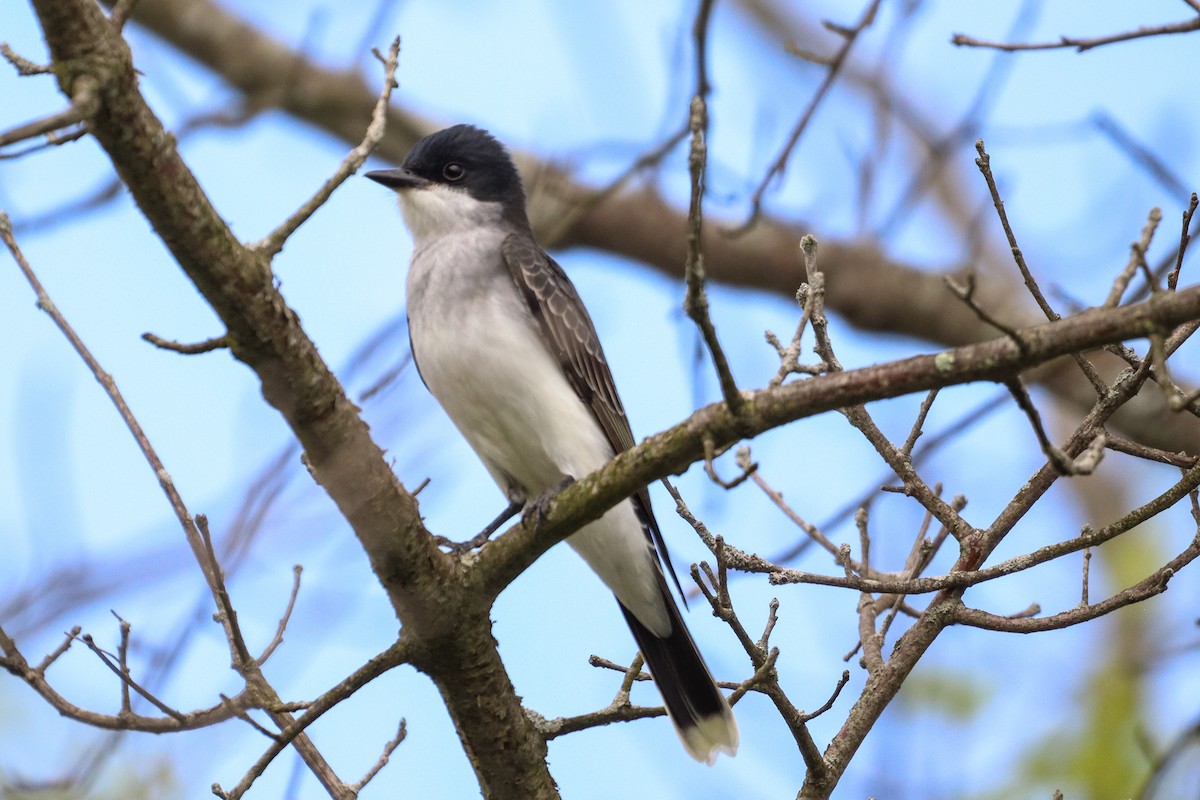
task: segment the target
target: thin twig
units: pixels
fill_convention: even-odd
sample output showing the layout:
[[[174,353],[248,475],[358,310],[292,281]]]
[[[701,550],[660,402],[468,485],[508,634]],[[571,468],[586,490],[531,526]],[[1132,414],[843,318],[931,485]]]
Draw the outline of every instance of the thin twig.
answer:
[[[1144,601],[1165,591],[1171,578],[1200,555],[1200,536],[1196,536],[1182,552],[1138,583],[1095,604],[1077,606],[1071,609],[1048,617],[1027,618],[1023,616],[999,616],[961,605],[956,608],[953,619],[956,623],[1001,632],[1029,633],[1061,629],[1084,623],[1108,614],[1120,608]]]
[[[813,366],[800,364],[799,359],[802,349],[803,334],[809,323],[812,314],[814,293],[818,291],[824,293],[823,274],[817,273],[822,279],[821,285],[816,287],[811,286],[806,282],[801,284],[796,294],[796,299],[802,309],[801,317],[791,341],[786,348],[782,346],[774,333],[769,330],[765,332],[765,338],[775,349],[780,359],[779,371],[768,381],[768,386],[780,386],[788,375],[800,373],[813,375],[822,374],[826,368],[824,364]]]
[[[871,0],[854,27],[843,27],[826,24],[826,28],[842,36],[843,42],[834,56],[827,61],[828,70],[822,82],[805,108],[780,152],[750,198],[751,212],[747,220],[739,227],[728,232],[728,236],[739,236],[748,231],[757,221],[761,213],[763,197],[775,178],[782,175],[786,168],[791,155],[802,135],[839,74],[858,36],[871,25],[881,4],[881,0]]]
[[[48,315],[82,359],[114,405],[155,475],[174,512],[197,559],[203,566],[203,546],[191,516],[179,492],[141,425],[133,414],[112,377],[102,367],[51,299],[13,238],[11,222],[6,214],[0,211],[0,238],[9,249],[26,279],[36,294],[38,307]]]
[[[882,639],[875,627],[874,597],[869,593],[864,591],[860,595],[857,608],[859,617],[858,634],[863,653],[862,664],[870,674],[876,674],[885,667],[882,655]],[[867,510],[865,506],[856,513],[855,520],[859,533],[864,570],[869,570],[869,549],[868,516]]]
[[[707,156],[707,134],[708,124],[706,98],[709,91],[706,51],[708,26],[713,0],[701,0],[694,26],[696,61],[695,91],[690,104],[689,127],[691,134],[691,144],[688,161],[691,184],[691,191],[687,228],[686,289],[684,308],[687,314],[695,323],[711,355],[725,402],[735,415],[739,412],[744,402],[735,382],[726,356],[719,341],[711,318],[705,285],[706,275],[702,245],[703,205]]]
[[[1169,452],[1134,441],[1108,430],[1106,434],[1106,448],[1147,460],[1168,464],[1186,469],[1196,465],[1198,457],[1182,452]]]
[[[1061,475],[1072,475],[1077,474],[1071,460],[1064,455],[1061,450],[1054,446],[1046,433],[1039,413],[1023,384],[1017,376],[1003,382],[1018,406],[1028,419],[1038,441],[1040,449],[1054,467]]]
[[[226,630],[233,658],[233,668],[247,679],[252,673],[251,667],[256,666],[241,632],[236,613],[224,581],[224,574],[217,560],[207,516],[199,513],[194,519],[202,542],[205,572],[212,575],[212,589],[217,605],[219,618]]]
[[[1085,607],[1089,605],[1089,587],[1090,565],[1092,554],[1091,548],[1084,548],[1082,562],[1082,574],[1081,597],[1080,606]]]
[[[1133,277],[1140,268],[1148,274],[1149,270],[1146,260],[1146,254],[1158,225],[1162,219],[1162,212],[1158,207],[1154,207],[1149,212],[1147,221],[1141,232],[1141,239],[1130,244],[1130,256],[1126,266],[1114,281],[1108,297],[1104,303],[1104,307],[1116,307],[1119,303]],[[1147,283],[1153,292],[1157,288],[1152,277],[1149,277]]]
[[[72,87],[72,101],[70,107],[41,119],[18,126],[0,134],[0,147],[4,147],[12,144],[52,133],[90,119],[100,107],[99,81],[89,75],[80,75]]]
[[[278,755],[310,725],[331,709],[372,680],[387,671],[407,662],[410,654],[406,640],[401,639],[373,658],[335,686],[310,703],[302,715],[295,719],[286,727],[281,729],[276,738],[255,764],[251,766],[236,787],[227,792],[214,785],[214,794],[229,800],[236,800],[244,795]]]
[[[1004,202],[1000,195],[990,164],[990,158],[985,149],[983,139],[978,139],[975,145],[978,155],[976,163],[986,182],[1016,265],[1028,290],[1049,321],[1056,321],[1062,317],[1050,306],[1028,267],[1006,214]]]
[[[380,757],[361,779],[350,787],[356,795],[371,781],[388,762],[392,754],[407,736],[406,721],[403,717],[400,721],[396,735],[386,743]]]
[[[951,43],[960,46],[996,49],[1009,52],[1074,48],[1079,52],[1105,45],[1149,37],[1185,33],[1200,30],[1200,17],[1195,17],[1184,21],[1156,26],[1142,26],[1134,30],[1097,37],[1079,37],[1063,36],[1056,42],[1026,43],[996,42],[977,39],[963,34],[954,34],[951,39]]]
[[[130,671],[128,663],[128,651],[131,627],[128,622],[112,611],[113,616],[118,620],[120,632],[120,641],[118,649],[118,664],[122,679],[121,688],[122,692],[121,705],[121,714],[127,714],[132,712],[130,693]]]
[[[1190,240],[1190,224],[1199,202],[1197,193],[1193,192],[1190,197],[1188,206],[1183,215],[1181,237],[1175,267],[1168,276],[1167,287],[1169,291],[1176,291],[1183,260]]]
[[[293,566],[294,577],[293,584],[287,605],[283,615],[279,621],[275,635],[260,656],[256,659],[256,663],[262,667],[282,642],[284,633],[294,609],[300,587],[301,577],[303,569],[299,564]]]
[[[848,683],[850,676],[849,670],[844,670],[838,681],[834,690],[826,702],[815,711],[803,713],[801,716],[802,721],[808,722],[816,718],[830,710],[840,695],[841,691]]]
[[[44,675],[47,669],[60,657],[69,649],[71,644],[79,637],[82,629],[78,626],[74,626],[71,630],[66,633],[64,640],[56,649],[52,651],[35,667],[35,671],[39,674]]]
[[[940,390],[936,388],[928,392],[919,409],[917,417],[911,429],[908,437],[900,449],[901,453],[910,457],[919,437],[923,434],[923,427],[933,404]]]
[[[142,333],[142,339],[158,348],[186,355],[193,355],[206,353],[221,349],[226,349],[230,346],[227,335],[214,337],[195,343],[182,343],[162,338],[150,332]]]
[[[628,676],[628,681],[652,681],[651,675],[642,671],[643,662],[640,653],[628,667],[616,663],[596,655],[589,656],[588,662],[591,666],[620,672]]]
[[[978,139],[975,145],[978,155],[976,163],[987,184],[993,203],[1007,240],[1015,263],[1029,292],[1048,319],[1053,322],[1062,318],[1050,305],[1027,265],[1010,223],[990,165],[990,157],[987,153],[982,139]],[[1078,353],[1071,353],[1073,359],[1098,393],[1103,392],[1107,386],[1093,366]]]
[[[953,275],[947,274],[943,276],[943,281],[947,288],[982,320],[1011,338],[1018,349],[1024,352],[1026,348],[1025,344],[1017,333],[1016,329],[1007,325],[988,312],[974,300],[974,295],[976,284],[974,272],[968,272],[964,277],[964,282],[960,284]]]
[[[707,563],[692,566],[691,575],[712,607],[714,615],[727,624],[743,647],[755,669],[755,674],[730,696],[730,703],[735,702],[752,688],[769,698],[791,732],[810,773],[825,775],[828,768],[799,711],[781,686],[775,665],[779,654],[778,648],[765,649],[769,632],[774,626],[777,604],[773,601],[766,629],[758,641],[751,638],[734,608],[723,580],[716,577]],[[720,569],[723,574],[733,548],[728,547],[720,536],[709,546],[718,557]],[[700,576],[701,568],[717,589],[716,593],[708,591]]]
[[[809,537],[807,541],[815,542],[832,555],[837,556],[838,548],[820,528],[804,519],[785,500],[782,493],[773,488],[766,480],[758,470],[750,477],[754,482],[793,524],[798,527]]]
[[[53,70],[51,66],[38,64],[19,55],[5,42],[0,44],[0,53],[17,71],[20,76],[25,77],[51,73]]]
[[[83,634],[80,639],[100,660],[104,665],[120,678],[123,685],[131,688],[165,714],[180,722],[185,721],[185,715],[164,703],[128,675],[127,671],[123,671],[119,663],[114,661],[111,655],[98,646],[90,634]]]
[[[736,478],[729,480],[722,478],[716,471],[714,461],[718,454],[714,450],[714,446],[711,439],[705,439],[704,447],[705,472],[712,481],[725,489],[729,490],[737,487],[754,474],[758,467],[756,463],[748,461],[744,463],[739,457],[738,464],[742,471]]]
[[[388,105],[392,90],[396,87],[395,74],[398,64],[400,38],[396,37],[390,46],[386,58],[376,51],[376,55],[384,66],[384,76],[383,87],[372,113],[372,118],[362,142],[347,155],[333,174],[310,199],[270,234],[249,247],[272,257],[280,252],[288,238],[314,213],[324,204],[338,187],[363,164],[383,137],[386,126]]]

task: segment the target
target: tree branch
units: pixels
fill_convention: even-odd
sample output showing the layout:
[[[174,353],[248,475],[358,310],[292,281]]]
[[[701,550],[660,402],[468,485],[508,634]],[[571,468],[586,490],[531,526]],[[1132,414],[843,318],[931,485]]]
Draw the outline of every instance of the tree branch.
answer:
[[[701,408],[684,421],[621,454],[603,468],[565,488],[553,499],[540,526],[520,524],[484,547],[470,567],[470,580],[484,583],[496,594],[545,550],[641,487],[668,475],[679,474],[703,458],[706,439],[719,449],[799,419],[875,400],[981,380],[999,381],[1059,357],[1097,347],[1106,342],[1142,336],[1200,317],[1200,285],[1169,294],[1162,294],[1144,303],[1112,309],[1091,309],[1072,317],[1017,331],[1018,343],[1008,335],[978,344],[853,370],[842,371],[748,393],[743,412],[734,417],[721,402]],[[1109,413],[1125,401],[1112,400]]]
[[[1056,42],[1026,43],[996,42],[977,39],[963,34],[956,34],[951,37],[953,45],[997,49],[1009,52],[1074,48],[1079,52],[1105,45],[1150,37],[1186,33],[1200,30],[1200,15],[1180,22],[1154,26],[1142,26],[1134,30],[1094,37],[1081,37],[1063,36]]]
[[[403,488],[351,402],[279,292],[266,254],[243,246],[225,224],[182,159],[174,141],[141,97],[128,46],[91,0],[33,0],[55,65],[61,88],[70,96],[81,74],[98,81],[101,107],[92,119],[92,132],[109,156],[137,204],[226,327],[232,354],[256,372],[265,399],[281,413],[304,448],[308,469],[336,504],[358,537],[407,632],[428,644],[411,662],[431,676],[440,689],[488,797],[506,797],[518,791],[552,797],[556,792],[545,762],[545,743],[524,715],[491,636],[487,604],[464,594],[455,560],[441,553],[422,525],[415,499]],[[219,19],[205,17],[192,6],[187,16],[206,28],[219,27]],[[346,125],[366,125],[365,115],[345,114]],[[135,11],[158,7],[158,3],[140,3]]]
[[[283,110],[353,144],[362,136],[357,120],[366,119],[378,95],[355,71],[324,69],[209,0],[158,0],[137,4],[133,18],[221,75],[232,86],[250,95],[266,97]],[[682,278],[686,261],[686,215],[669,205],[654,189],[645,187],[608,193],[596,203],[597,191],[574,181],[554,165],[518,152],[516,156],[524,173],[540,176],[530,195],[531,218],[540,237],[553,230],[555,246],[593,248],[621,255],[669,275]],[[953,346],[990,339],[994,330],[966,308],[948,305],[941,273],[891,259],[873,244],[826,239],[822,244],[822,264],[828,277],[825,302],[851,324],[863,330],[892,332]],[[820,228],[800,220],[786,222],[764,217],[746,234],[733,240],[710,225],[701,234],[706,270],[710,280],[794,297],[797,283],[795,249],[799,231]],[[1128,410],[1118,423],[1128,436],[1151,446],[1200,452],[1200,427],[1164,412],[1158,398],[1138,399],[1138,411]],[[391,108],[388,117],[388,131],[375,154],[398,164],[420,137],[442,126],[413,112]],[[981,269],[975,299],[998,313],[1011,328],[1032,324],[1038,320],[1005,278],[985,278]],[[1080,390],[1068,367],[1057,366],[1035,376],[1053,392],[1082,410],[1091,406],[1095,393]],[[266,92],[281,83],[281,76],[291,76],[287,92]]]

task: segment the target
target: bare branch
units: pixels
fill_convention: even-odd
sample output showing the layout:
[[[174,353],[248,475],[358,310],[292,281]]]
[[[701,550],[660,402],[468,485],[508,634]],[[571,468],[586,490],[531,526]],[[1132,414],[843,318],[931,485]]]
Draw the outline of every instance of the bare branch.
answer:
[[[74,626],[66,635],[63,642],[53,651],[46,656],[38,665],[35,669],[36,673],[43,676],[48,668],[60,657],[66,652],[79,635],[81,631],[80,626]]]
[[[943,277],[945,284],[952,294],[965,304],[983,321],[1013,338],[1015,343],[1020,345],[1020,341],[1016,334],[1016,330],[985,310],[974,298],[976,283],[974,272],[967,272],[960,283],[958,277],[948,274]]]
[[[26,279],[36,294],[38,307],[49,316],[81,358],[109,397],[155,475],[176,516],[199,563],[204,564],[203,547],[194,523],[179,492],[140,424],[124,399],[111,375],[104,371],[99,363],[52,301],[21,251],[13,236],[11,223],[7,215],[0,211],[0,238],[8,248]]]
[[[1089,604],[1090,574],[1090,564],[1092,555],[1090,547],[1083,550],[1082,566],[1081,597],[1080,606],[1086,608]]]
[[[1196,536],[1186,549],[1166,564],[1136,584],[1098,603],[1081,605],[1069,610],[1047,617],[1028,618],[999,616],[961,605],[955,610],[954,619],[956,623],[995,631],[1019,633],[1029,633],[1060,629],[1080,624],[1110,613],[1120,608],[1144,601],[1165,591],[1171,578],[1182,568],[1200,556],[1200,536]]]
[[[131,706],[130,691],[131,680],[128,662],[128,649],[131,625],[113,611],[113,615],[118,620],[121,637],[118,652],[118,658],[119,674],[122,680],[121,691],[122,689],[121,708],[122,713],[130,713],[132,710]]]
[[[1001,223],[1013,257],[1027,288],[1048,320],[1054,321],[1061,318],[1050,306],[1025,262],[1024,257],[1009,222],[1005,208],[990,167],[990,157],[984,148],[983,140],[979,138],[976,142],[976,149],[979,154],[976,164],[986,181],[999,219]]]
[[[235,788],[227,792],[214,785],[214,794],[232,800],[242,797],[276,757],[298,736],[325,713],[372,680],[387,671],[411,659],[410,645],[402,638],[374,657],[363,666],[309,704],[302,715],[280,730],[266,751],[248,771]]]
[[[407,735],[406,726],[406,720],[402,718],[399,724],[397,734],[385,744],[383,751],[380,757],[361,779],[350,787],[355,797],[371,781],[388,762],[392,753],[403,742]]]
[[[742,471],[738,476],[731,480],[723,479],[716,471],[714,460],[719,454],[715,452],[715,446],[710,438],[704,442],[704,469],[710,480],[725,489],[729,490],[737,487],[754,474],[758,467],[755,463],[739,458],[737,463]]]
[[[708,123],[706,99],[709,90],[706,51],[708,24],[713,0],[701,0],[694,25],[694,34],[696,57],[696,82],[689,113],[689,129],[692,136],[688,162],[691,185],[687,230],[686,292],[684,306],[686,313],[696,324],[711,355],[725,402],[735,414],[741,409],[743,401],[732,375],[727,358],[720,344],[710,314],[705,284],[706,276],[703,253],[701,248],[707,153],[707,137]]]
[[[1110,431],[1106,433],[1105,440],[1106,447],[1112,450],[1124,453],[1148,460],[1169,464],[1186,469],[1194,466],[1197,462],[1197,456],[1189,455],[1183,452],[1171,453],[1132,441]]]
[[[747,220],[739,227],[729,232],[729,236],[737,236],[745,233],[756,223],[761,212],[763,197],[775,178],[783,174],[791,154],[842,68],[858,36],[873,23],[882,0],[871,0],[855,25],[849,28],[836,26],[826,23],[826,28],[839,34],[844,40],[835,55],[827,61],[820,59],[829,66],[827,74],[801,115],[780,152],[751,197],[751,212]]]
[[[1018,376],[1004,381],[1005,385],[1021,410],[1027,417],[1038,441],[1040,448],[1053,467],[1062,475],[1090,474],[1096,465],[1088,463],[1078,466],[1050,441],[1042,423],[1040,414]]]
[[[142,339],[161,349],[167,350],[186,355],[193,355],[207,353],[219,349],[227,349],[230,345],[226,335],[210,338],[197,343],[182,343],[164,339],[152,333],[142,333]]]
[[[548,741],[569,733],[619,722],[627,722],[642,719],[653,718],[666,715],[666,709],[661,706],[649,707],[633,705],[627,702],[622,704],[615,701],[608,706],[597,711],[572,717],[562,717],[551,720],[530,713],[540,734]]]
[[[51,73],[53,68],[48,65],[40,65],[26,59],[17,53],[6,43],[0,43],[0,54],[17,70],[18,74],[24,77]]]
[[[0,667],[26,683],[62,716],[96,728],[118,731],[135,731],[162,733],[205,728],[236,717],[255,702],[246,691],[233,698],[224,698],[218,705],[185,713],[171,711],[166,717],[147,717],[123,711],[115,716],[94,712],[71,703],[51,686],[45,676],[45,670],[70,646],[65,642],[43,659],[37,667],[30,666],[11,637],[0,626]],[[88,644],[105,664],[124,680],[119,667],[92,642]],[[80,628],[76,627],[67,635],[73,640],[78,636]],[[130,683],[140,694],[144,691],[134,683]],[[79,640],[87,642],[90,636]]]
[[[294,579],[292,588],[285,611],[279,622],[275,635],[259,657],[255,660],[258,665],[262,667],[282,642],[284,633],[294,609],[300,586],[301,575],[303,570],[302,566],[297,564],[293,566]]]
[[[1158,225],[1162,219],[1162,211],[1155,206],[1149,213],[1147,221],[1142,230],[1140,240],[1132,243],[1130,247],[1131,252],[1129,260],[1126,266],[1114,281],[1112,288],[1104,304],[1107,307],[1114,307],[1119,304],[1131,280],[1139,268],[1149,274],[1149,268],[1146,261],[1146,254]],[[1154,284],[1151,278],[1148,283],[1153,290]]]
[[[900,452],[905,455],[911,457],[918,438],[922,435],[925,422],[939,391],[938,389],[933,389],[927,395],[920,406],[917,417],[904,444],[900,447]]]
[[[1188,207],[1183,213],[1180,244],[1177,251],[1177,257],[1175,267],[1168,276],[1167,287],[1169,291],[1176,291],[1183,260],[1190,240],[1190,227],[1193,216],[1200,201],[1194,191],[1190,196]]]
[[[977,39],[963,34],[954,34],[951,39],[951,43],[961,46],[996,49],[1009,52],[1074,48],[1079,52],[1105,45],[1150,37],[1184,33],[1200,30],[1200,16],[1179,22],[1155,26],[1143,26],[1131,31],[1095,37],[1080,37],[1062,36],[1057,42],[1027,43],[1011,43],[995,42]]]
[[[397,86],[395,75],[398,64],[400,38],[396,37],[391,44],[386,59],[376,52],[376,56],[384,65],[384,75],[383,86],[373,112],[371,122],[361,143],[348,154],[334,173],[309,200],[270,234],[249,247],[271,257],[281,251],[288,238],[329,199],[332,194],[347,178],[358,170],[382,139],[386,128],[388,105],[393,88]]]
[[[985,149],[983,139],[978,139],[975,146],[979,155],[976,164],[985,179],[1014,260],[1026,287],[1048,320],[1053,321],[1060,319],[1060,315],[1050,306],[1027,265],[1010,223],[990,165],[990,158]],[[1105,384],[1092,365],[1077,352],[1071,356],[1098,393],[1104,390]]]
[[[72,100],[70,107],[50,116],[14,128],[0,134],[0,147],[4,147],[12,144],[52,133],[90,119],[99,108],[99,84],[94,78],[84,75],[77,79],[73,87]]]
[[[838,681],[834,690],[826,702],[815,711],[802,714],[801,717],[805,723],[820,716],[830,710],[840,695],[842,690],[848,682],[850,677],[849,670],[843,670],[842,674]]]
[[[1085,526],[1079,535],[1065,541],[1045,546],[1025,555],[1017,556],[989,567],[972,570],[955,570],[937,577],[915,578],[865,578],[857,575],[845,576],[821,575],[769,565],[767,570],[771,584],[806,583],[833,586],[874,593],[905,594],[921,594],[952,589],[960,589],[1026,570],[1068,554],[1103,544],[1172,507],[1200,485],[1200,466],[1193,466],[1184,474],[1183,478],[1153,500],[1129,512],[1118,521],[1097,529]],[[753,572],[763,571],[752,559],[743,559],[744,554],[727,545],[730,566],[737,570]]]
[[[630,684],[634,681],[648,681],[652,680],[649,674],[641,671],[643,663],[640,652],[629,667],[624,666],[595,655],[589,656],[589,664],[594,667],[608,669],[620,672],[626,675]]]

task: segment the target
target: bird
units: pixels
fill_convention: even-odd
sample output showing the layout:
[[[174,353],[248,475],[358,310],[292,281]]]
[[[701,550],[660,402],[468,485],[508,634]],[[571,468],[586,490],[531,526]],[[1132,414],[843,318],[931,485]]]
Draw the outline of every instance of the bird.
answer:
[[[486,130],[460,123],[418,140],[398,168],[370,171],[364,176],[393,190],[414,244],[405,286],[410,348],[421,379],[483,463],[511,505],[481,536],[485,538],[519,510],[544,509],[540,504],[562,486],[597,469],[634,444],[632,431],[593,323],[576,290],[561,266],[538,244],[527,217],[525,193],[518,170],[505,147]],[[735,754],[740,740],[734,715],[702,658],[668,586],[657,549],[670,561],[645,487],[566,539],[613,593],[688,754],[711,765],[720,753]]]

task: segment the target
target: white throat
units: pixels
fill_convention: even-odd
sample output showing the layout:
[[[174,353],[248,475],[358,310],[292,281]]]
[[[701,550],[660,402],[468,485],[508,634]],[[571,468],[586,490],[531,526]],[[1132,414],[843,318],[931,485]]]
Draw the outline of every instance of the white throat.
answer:
[[[503,214],[502,203],[477,200],[465,191],[438,184],[433,184],[425,187],[405,189],[398,192],[399,205],[407,226],[412,234],[415,247],[419,249],[444,236],[477,231],[482,228],[492,228],[501,225]]]

